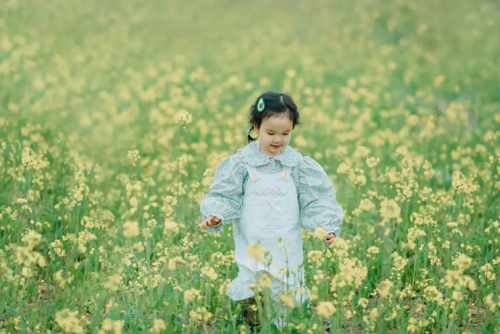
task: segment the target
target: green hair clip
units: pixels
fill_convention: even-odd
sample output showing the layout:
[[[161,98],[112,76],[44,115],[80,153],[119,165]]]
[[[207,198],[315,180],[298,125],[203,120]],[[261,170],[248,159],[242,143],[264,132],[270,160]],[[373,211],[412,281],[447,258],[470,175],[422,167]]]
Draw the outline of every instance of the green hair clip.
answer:
[[[264,111],[266,106],[264,100],[262,96],[258,101],[257,104],[257,111],[260,113]]]

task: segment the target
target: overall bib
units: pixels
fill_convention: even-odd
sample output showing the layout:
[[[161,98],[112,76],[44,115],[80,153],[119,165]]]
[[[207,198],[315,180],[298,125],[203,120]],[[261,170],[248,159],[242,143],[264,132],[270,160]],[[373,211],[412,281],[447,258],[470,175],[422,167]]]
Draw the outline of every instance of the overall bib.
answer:
[[[258,283],[260,276],[264,270],[271,274],[272,285],[271,290],[271,298],[278,305],[278,297],[288,290],[295,291],[294,297],[298,306],[310,296],[306,291],[303,264],[303,248],[302,235],[299,214],[299,205],[296,187],[291,177],[291,167],[284,166],[282,172],[271,174],[258,172],[255,167],[246,165],[249,175],[249,179],[244,193],[241,219],[233,221],[233,226],[235,246],[235,259],[239,269],[238,275],[228,286],[226,293],[232,300],[242,300],[254,296],[254,292],[247,288],[249,284]],[[258,240],[264,248],[264,252],[269,251],[272,256],[272,262],[263,263],[248,255],[248,245],[254,245]],[[286,268],[286,273],[281,268]],[[281,236],[282,240],[278,240]]]

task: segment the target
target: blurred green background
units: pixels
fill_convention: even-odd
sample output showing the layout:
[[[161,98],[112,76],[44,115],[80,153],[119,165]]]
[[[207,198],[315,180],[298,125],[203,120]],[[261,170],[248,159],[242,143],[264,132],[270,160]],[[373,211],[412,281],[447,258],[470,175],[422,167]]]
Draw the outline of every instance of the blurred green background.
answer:
[[[3,105],[14,103],[20,107],[17,113],[65,132],[84,136],[88,147],[107,146],[106,155],[122,146],[128,148],[143,137],[151,129],[147,121],[152,102],[167,100],[173,93],[191,97],[193,105],[187,108],[198,120],[229,105],[239,112],[245,110],[259,92],[268,89],[290,92],[301,106],[313,108],[333,117],[335,109],[343,107],[341,89],[351,77],[363,81],[362,86],[378,97],[388,92],[394,101],[431,89],[435,98],[480,101],[485,104],[498,102],[500,41],[497,37],[500,30],[499,4],[495,1],[232,1],[120,1],[2,1],[0,27],[2,34],[0,92]],[[112,100],[126,90],[133,102],[126,105]],[[286,82],[286,73],[291,68],[297,73],[297,79]],[[137,100],[143,92],[150,92],[153,96]],[[442,84],[435,87],[434,81],[442,76]],[[326,98],[328,103],[317,103]],[[122,119],[116,124],[115,117]]]

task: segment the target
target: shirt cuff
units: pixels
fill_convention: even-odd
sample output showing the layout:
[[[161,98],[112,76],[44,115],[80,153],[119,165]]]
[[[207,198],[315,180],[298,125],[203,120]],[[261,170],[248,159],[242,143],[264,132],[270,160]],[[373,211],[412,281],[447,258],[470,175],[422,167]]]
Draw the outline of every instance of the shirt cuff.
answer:
[[[340,227],[330,226],[324,226],[326,227],[321,226],[327,233],[334,232],[336,237],[338,237],[341,231],[341,229]]]

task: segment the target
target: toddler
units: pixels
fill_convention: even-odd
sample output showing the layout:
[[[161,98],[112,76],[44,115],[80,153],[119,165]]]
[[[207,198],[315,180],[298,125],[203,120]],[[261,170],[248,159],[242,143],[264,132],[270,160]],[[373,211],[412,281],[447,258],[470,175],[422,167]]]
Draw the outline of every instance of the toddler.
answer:
[[[310,295],[304,284],[303,246],[301,226],[313,233],[319,226],[327,232],[326,243],[331,245],[334,237],[339,235],[343,217],[343,211],[336,199],[335,188],[322,167],[312,158],[304,156],[288,145],[292,136],[292,130],[300,124],[298,107],[288,95],[274,92],[268,92],[261,95],[251,107],[249,118],[251,126],[247,133],[249,144],[221,162],[216,171],[208,194],[201,202],[202,223],[199,229],[211,232],[222,232],[223,225],[232,223],[235,246],[235,259],[239,269],[238,276],[227,286],[226,294],[234,301],[244,301],[255,296],[249,285],[259,283],[263,275],[269,274],[270,281],[271,298],[278,310],[280,303],[278,297],[290,291],[297,304],[308,302]],[[257,261],[262,253],[262,248],[271,255],[271,261],[264,261],[268,258]],[[274,322],[280,330],[285,324],[284,318],[277,317]],[[252,129],[258,136],[258,141],[250,136]]]

